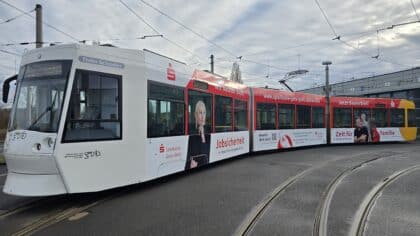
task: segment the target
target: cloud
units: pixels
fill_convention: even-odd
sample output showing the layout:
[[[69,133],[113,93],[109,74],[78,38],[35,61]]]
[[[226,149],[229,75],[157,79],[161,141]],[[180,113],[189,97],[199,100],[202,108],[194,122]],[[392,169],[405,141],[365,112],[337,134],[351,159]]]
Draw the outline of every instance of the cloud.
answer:
[[[308,74],[288,83],[296,90],[323,83],[324,69],[320,62],[324,60],[332,60],[331,79],[333,83],[354,77],[359,78],[374,74],[388,73],[419,65],[418,55],[420,42],[420,24],[413,24],[379,32],[379,41],[375,30],[408,21],[417,20],[409,1],[378,0],[366,1],[359,0],[351,1],[319,0],[337,34],[352,47],[331,39],[335,36],[313,0],[294,1],[290,0],[277,1],[273,0],[231,0],[168,1],[146,0],[155,6],[237,56],[243,56],[240,65],[244,79],[248,85],[259,86],[268,85],[275,88],[283,87],[277,82],[286,73],[300,68],[309,70]],[[124,0],[127,4],[156,29],[172,41],[193,52],[194,56],[161,38],[149,38],[145,40],[125,40],[156,33],[130,12],[118,1],[89,1],[41,0],[37,2],[43,5],[44,20],[79,39],[98,40],[111,43],[124,48],[141,49],[146,48],[189,63],[193,63],[200,69],[208,69],[208,56],[213,53],[216,58],[216,72],[228,76],[233,62],[238,60],[228,53],[186,30],[137,0]],[[6,24],[0,24],[0,44],[12,42],[34,42],[34,20],[24,16]],[[0,80],[14,73],[20,58],[0,52]],[[44,25],[44,41],[70,43],[72,39]],[[18,15],[18,12],[0,2],[0,15],[3,20]],[[8,1],[24,10],[34,9],[35,2],[22,0]],[[34,46],[3,47],[0,48],[20,54]],[[380,60],[371,59],[379,49]],[[271,68],[260,64],[271,64]],[[420,9],[420,3],[415,6]]]

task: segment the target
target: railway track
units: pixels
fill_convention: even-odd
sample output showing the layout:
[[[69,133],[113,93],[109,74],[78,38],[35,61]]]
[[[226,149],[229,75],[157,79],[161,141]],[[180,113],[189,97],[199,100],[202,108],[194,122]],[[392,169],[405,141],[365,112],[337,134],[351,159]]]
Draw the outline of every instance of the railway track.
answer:
[[[76,197],[60,196],[55,199],[54,205],[59,205],[60,207],[46,213],[16,231],[11,235],[31,235],[47,227],[76,215],[85,214],[92,207],[102,204],[127,192],[127,188],[120,189],[91,195],[79,195]],[[260,219],[273,201],[280,196],[291,186],[314,170],[324,167],[333,162],[341,160],[343,158],[337,158],[328,162],[310,167],[303,171],[288,179],[276,188],[262,201],[255,207],[237,229],[234,235],[249,235]],[[319,209],[317,224],[321,225],[326,224],[326,220],[328,215],[328,207],[335,189],[342,180],[351,173],[369,163],[385,158],[394,156],[400,154],[395,152],[389,152],[387,153],[380,153],[364,161],[361,160],[353,164],[346,164],[351,166],[346,168],[337,175],[329,184],[323,197],[323,202]],[[41,199],[32,201],[6,212],[0,213],[0,220],[44,204],[51,204],[51,198],[46,199]],[[374,201],[366,201],[362,202],[370,209],[365,212],[360,210],[363,214],[359,214],[364,217],[360,221],[364,224],[357,228],[365,229],[364,222],[368,216]],[[384,182],[388,182],[392,181],[399,176],[406,174],[406,172],[402,173],[395,176],[393,175],[385,179]],[[407,171],[420,169],[420,165],[405,170]],[[379,194],[372,195],[376,198]],[[319,233],[313,235],[323,235]],[[322,227],[321,230],[316,232],[322,232]],[[355,235],[362,235],[360,234],[352,234]]]
[[[68,204],[61,209],[53,213],[44,216],[33,222],[25,227],[14,233],[11,235],[16,236],[31,235],[49,226],[59,222],[89,209],[110,199],[111,199],[111,195],[98,200],[88,201],[81,201],[76,204]]]
[[[349,235],[362,236],[364,232],[366,225],[367,220],[374,205],[376,201],[386,187],[393,183],[396,180],[401,177],[409,174],[415,171],[420,171],[420,165],[416,165],[411,167],[400,170],[387,177],[383,179],[383,181],[374,186],[371,190],[366,196],[360,205],[356,213],[355,218],[351,227]]]
[[[7,210],[0,213],[0,220],[6,219],[5,218],[30,209],[40,205],[41,204],[45,203],[47,201],[44,199],[40,199],[36,200],[32,200],[24,202],[12,208]]]
[[[253,209],[237,229],[233,235],[240,236],[249,235],[254,227],[258,222],[261,217],[265,211],[275,199],[279,197],[285,190],[296,182],[304,177],[309,173],[315,170],[324,167],[329,163],[325,163],[323,164],[311,167],[290,178],[285,181],[271,192],[267,197],[256,206]],[[343,171],[331,182],[326,190],[335,188],[338,183],[346,176],[353,171],[371,162],[379,160],[385,158],[397,155],[397,153],[390,153],[386,154],[378,155],[365,161],[359,163],[348,168]],[[324,199],[330,198],[330,196],[325,195]],[[332,161],[337,161],[341,159],[336,159]],[[316,220],[316,222],[320,222],[320,220]],[[322,217],[318,218],[321,219]]]
[[[420,170],[420,164],[415,166],[411,167],[395,172],[391,175],[383,179],[383,181],[373,187],[369,193],[366,196],[356,214],[356,219],[353,224],[350,231],[350,235],[354,235],[359,236],[363,235],[365,224],[373,205],[380,194],[386,187],[398,178],[402,176],[410,173],[417,170]],[[329,209],[334,193],[337,188],[342,180],[351,174],[358,169],[371,162],[378,159],[373,159],[353,167],[349,168],[341,173],[334,179],[331,182],[327,188],[324,195],[321,200],[314,221],[313,236],[327,236],[327,228]]]
[[[288,179],[284,182],[268,195],[266,199],[259,203],[251,212],[248,216],[242,223],[234,234],[234,235],[238,236],[247,235],[251,232],[252,229],[258,221],[272,201],[275,199],[290,186],[299,179],[306,175],[310,172],[317,168],[309,168],[302,172]]]
[[[335,191],[340,184],[342,180],[357,170],[372,162],[373,162],[383,158],[374,158],[366,161],[354,166],[348,168],[342,172],[333,179],[329,184],[326,189],[322,198],[321,198],[319,206],[314,221],[313,236],[327,236],[327,224],[329,208]]]
[[[86,194],[75,197],[69,197],[66,195],[55,197],[56,198],[39,199],[27,202],[0,214],[0,220],[4,220],[19,213],[40,207],[47,206],[53,206],[53,209],[40,215],[34,221],[25,222],[24,227],[18,229],[10,235],[16,236],[27,235],[31,235],[47,227],[78,214],[86,212],[89,209],[119,196],[127,191],[127,189],[123,189],[118,191],[114,190],[101,193],[92,194],[91,196],[85,196]]]

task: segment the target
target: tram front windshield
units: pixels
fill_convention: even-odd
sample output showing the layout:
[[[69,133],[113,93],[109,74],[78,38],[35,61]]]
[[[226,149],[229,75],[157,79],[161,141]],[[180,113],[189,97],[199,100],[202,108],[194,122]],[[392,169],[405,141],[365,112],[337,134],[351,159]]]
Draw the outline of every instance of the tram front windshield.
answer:
[[[30,130],[42,132],[57,132],[66,86],[70,71],[71,65],[71,60],[62,60],[58,61],[47,61],[34,63],[23,66],[20,70],[17,82],[16,94],[14,104],[9,130]]]

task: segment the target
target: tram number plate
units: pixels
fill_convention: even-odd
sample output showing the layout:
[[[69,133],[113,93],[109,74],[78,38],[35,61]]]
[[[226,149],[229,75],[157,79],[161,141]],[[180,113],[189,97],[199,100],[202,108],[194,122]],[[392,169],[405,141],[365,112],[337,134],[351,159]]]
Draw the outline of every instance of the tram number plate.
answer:
[[[12,134],[9,137],[9,141],[22,140],[26,139],[27,135],[27,133],[25,132],[16,132]]]

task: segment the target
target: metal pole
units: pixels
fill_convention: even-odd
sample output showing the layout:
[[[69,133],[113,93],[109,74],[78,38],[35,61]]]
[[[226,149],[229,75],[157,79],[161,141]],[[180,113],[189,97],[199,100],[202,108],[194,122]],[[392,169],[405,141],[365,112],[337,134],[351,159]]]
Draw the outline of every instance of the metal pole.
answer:
[[[294,92],[292,88],[291,87],[287,85],[287,84],[284,80],[282,81],[278,81],[285,86],[290,92]]]
[[[327,123],[327,144],[330,144],[331,142],[331,138],[330,117],[330,97],[329,93],[330,89],[329,84],[329,67],[327,64],[325,69],[326,77],[326,115]]]
[[[36,12],[36,48],[41,48],[43,44],[42,24],[42,7],[40,4],[36,4],[35,10]]]
[[[333,63],[329,61],[326,61],[321,64],[324,65],[325,65],[325,80],[326,78],[325,84],[325,88],[326,106],[326,111],[325,115],[327,130],[327,144],[330,144],[331,142],[331,138],[330,111],[330,94],[329,75],[329,65],[331,65]]]
[[[212,53],[210,56],[210,67],[211,65],[210,69],[211,73],[214,73],[214,56]]]

